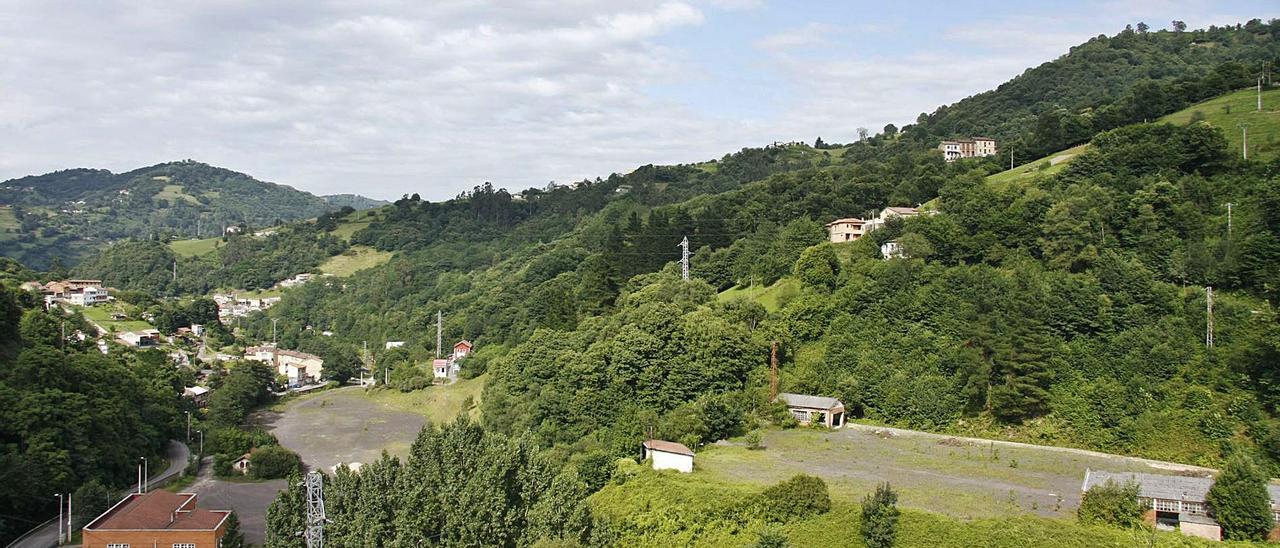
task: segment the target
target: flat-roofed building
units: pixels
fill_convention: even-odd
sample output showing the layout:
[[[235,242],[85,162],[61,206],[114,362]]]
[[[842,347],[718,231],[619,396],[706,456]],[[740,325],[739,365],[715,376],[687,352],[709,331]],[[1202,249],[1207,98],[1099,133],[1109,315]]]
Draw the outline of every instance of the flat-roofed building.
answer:
[[[1168,529],[1177,529],[1187,535],[1221,541],[1221,530],[1212,515],[1212,509],[1206,501],[1208,492],[1214,482],[1213,478],[1134,473],[1117,473],[1087,470],[1082,486],[1082,494],[1093,488],[1110,482],[1116,485],[1135,483],[1139,486],[1138,501],[1149,509],[1146,518],[1151,524]],[[1271,500],[1271,509],[1273,520],[1280,524],[1280,485],[1268,484],[1267,490]],[[1272,530],[1272,536],[1280,534],[1280,526]]]
[[[197,508],[195,493],[172,493],[161,489],[143,494],[132,493],[93,520],[83,528],[83,548],[137,548],[161,546],[179,548],[216,548],[224,535],[229,511]]]
[[[778,401],[783,402],[794,417],[803,425],[816,423],[824,425],[830,428],[841,428],[845,422],[845,408],[839,400],[829,397],[787,393],[780,393],[777,397]]]

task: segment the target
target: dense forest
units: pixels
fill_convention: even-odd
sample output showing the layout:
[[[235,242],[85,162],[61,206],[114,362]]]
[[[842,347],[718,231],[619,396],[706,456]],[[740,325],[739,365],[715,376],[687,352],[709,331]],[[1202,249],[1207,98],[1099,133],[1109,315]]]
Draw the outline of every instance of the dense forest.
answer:
[[[124,487],[133,482],[139,456],[158,461],[167,440],[180,429],[182,415],[179,396],[194,373],[174,368],[162,352],[101,354],[90,339],[82,341],[73,335],[78,330],[93,332],[83,318],[45,312],[32,294],[0,287],[0,460],[5,488],[0,490],[0,538],[6,542],[57,512],[57,503],[50,493],[83,493],[85,488],[102,490],[104,486]],[[102,497],[77,497],[89,509]]]
[[[285,186],[259,181],[245,174],[188,160],[166,163],[117,174],[105,170],[72,169],[0,182],[0,219],[11,216],[12,227],[1,222],[0,253],[34,267],[47,268],[56,257],[62,265],[72,265],[113,241],[132,238],[166,240],[171,237],[217,236],[228,226],[265,227],[312,217],[346,206],[373,207],[379,203],[352,194],[330,200]]]

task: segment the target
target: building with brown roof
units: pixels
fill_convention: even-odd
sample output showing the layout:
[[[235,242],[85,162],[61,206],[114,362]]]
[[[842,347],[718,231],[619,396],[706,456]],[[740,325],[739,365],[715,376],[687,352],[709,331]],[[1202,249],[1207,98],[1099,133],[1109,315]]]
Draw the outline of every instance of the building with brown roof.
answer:
[[[195,493],[174,493],[162,490],[142,494],[132,493],[83,528],[83,548],[171,547],[178,548],[216,548],[224,535],[229,511],[197,508]]]
[[[653,470],[673,469],[683,473],[692,472],[694,456],[694,452],[681,443],[661,440],[646,440],[642,446],[643,454],[642,458],[646,460],[652,459],[652,466]]]

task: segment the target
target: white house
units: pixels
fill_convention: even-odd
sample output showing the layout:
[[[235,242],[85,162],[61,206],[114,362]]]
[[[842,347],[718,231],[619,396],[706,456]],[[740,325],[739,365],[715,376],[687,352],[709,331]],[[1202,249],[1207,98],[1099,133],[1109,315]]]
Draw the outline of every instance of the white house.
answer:
[[[385,344],[385,349],[401,348],[405,345],[405,341],[387,341]]]
[[[450,371],[452,367],[450,360],[444,359],[433,359],[433,373],[435,378],[448,378],[450,375]]]
[[[693,469],[694,452],[681,443],[659,440],[648,440],[643,443],[643,459],[647,460],[652,459],[652,468],[656,470],[673,469],[683,473],[690,473]]]
[[[880,251],[884,260],[888,260],[898,258],[908,258],[899,240],[895,239],[885,243],[880,246]]]

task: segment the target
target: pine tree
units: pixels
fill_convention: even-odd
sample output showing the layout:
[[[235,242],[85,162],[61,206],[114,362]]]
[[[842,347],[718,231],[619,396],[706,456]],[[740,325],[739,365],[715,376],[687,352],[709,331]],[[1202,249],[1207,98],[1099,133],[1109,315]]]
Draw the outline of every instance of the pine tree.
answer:
[[[863,501],[861,531],[862,537],[868,548],[891,548],[895,542],[897,521],[900,513],[896,506],[898,495],[887,482],[876,487],[875,492],[867,495]]]
[[[223,536],[219,545],[220,548],[243,548],[245,545],[245,540],[243,534],[240,530],[240,523],[237,515],[234,511],[229,514]]]

